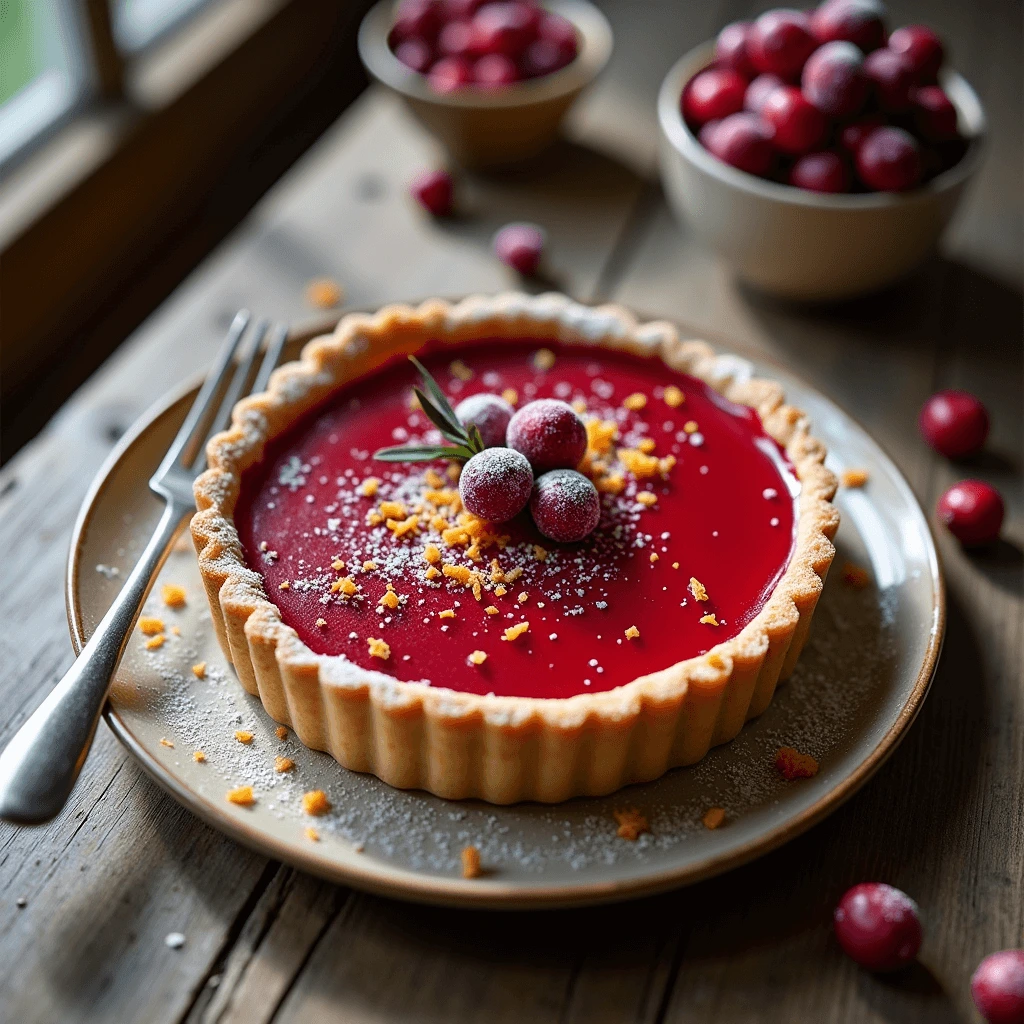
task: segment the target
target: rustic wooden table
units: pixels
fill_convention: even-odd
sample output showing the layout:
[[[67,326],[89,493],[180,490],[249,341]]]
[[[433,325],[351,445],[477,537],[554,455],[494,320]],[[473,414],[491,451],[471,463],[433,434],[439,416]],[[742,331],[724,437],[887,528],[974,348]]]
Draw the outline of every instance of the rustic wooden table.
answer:
[[[989,451],[969,472],[999,485],[1009,502],[1005,539],[994,553],[968,558],[939,531],[949,588],[949,636],[930,698],[905,744],[863,792],[812,832],[744,869],[667,896],[610,908],[537,914],[471,913],[411,906],[331,886],[240,848],[185,812],[152,783],[103,726],[77,789],[61,818],[38,830],[0,826],[0,1018],[13,1021],[553,1021],[928,1021],[973,1021],[967,980],[983,954],[1022,942],[1024,921],[1024,730],[1021,447],[1021,23],[1018,3],[936,4],[899,0],[896,20],[936,23],[987,106],[992,131],[988,161],[938,259],[891,294],[828,309],[790,308],[745,291],[672,219],[656,182],[653,98],[660,78],[675,57],[745,11],[746,3],[697,5],[608,0],[619,44],[610,72],[574,115],[570,137],[539,169],[463,182],[466,216],[445,225],[426,220],[405,197],[411,172],[437,160],[431,143],[390,96],[371,88],[254,212],[249,219],[74,397],[48,429],[0,473],[0,691],[3,744],[72,661],[62,598],[64,560],[73,518],[92,476],[121,432],[162,392],[207,363],[231,313],[242,305],[295,323],[304,318],[303,283],[321,274],[341,281],[351,305],[519,285],[489,254],[488,237],[505,220],[530,218],[549,228],[553,284],[585,300],[612,298],[720,334],[791,365],[860,418],[897,460],[926,507],[964,471],[932,455],[918,439],[914,419],[925,396],[941,386],[965,386],[982,396],[994,418]],[[830,908],[849,883],[882,878],[910,892],[922,906],[927,935],[918,967],[889,981],[868,976],[843,957],[830,937]],[[172,930],[188,937],[178,951],[163,942]]]

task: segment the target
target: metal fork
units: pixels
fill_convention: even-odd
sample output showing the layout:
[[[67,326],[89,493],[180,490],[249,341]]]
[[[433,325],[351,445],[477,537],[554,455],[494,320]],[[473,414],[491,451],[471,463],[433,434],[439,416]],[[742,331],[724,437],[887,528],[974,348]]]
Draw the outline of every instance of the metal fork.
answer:
[[[232,408],[248,387],[249,393],[265,390],[269,377],[281,356],[287,331],[261,320],[250,333],[244,350],[236,362],[235,356],[247,334],[251,315],[243,309],[235,317],[212,370],[198,394],[184,422],[148,486],[166,502],[158,526],[119,594],[69,671],[15,735],[0,756],[0,817],[16,824],[39,824],[50,820],[62,810],[88,754],[111,683],[148,593],[177,536],[195,508],[191,484],[205,466],[205,440],[228,424]],[[268,330],[270,335],[255,381],[248,384]]]

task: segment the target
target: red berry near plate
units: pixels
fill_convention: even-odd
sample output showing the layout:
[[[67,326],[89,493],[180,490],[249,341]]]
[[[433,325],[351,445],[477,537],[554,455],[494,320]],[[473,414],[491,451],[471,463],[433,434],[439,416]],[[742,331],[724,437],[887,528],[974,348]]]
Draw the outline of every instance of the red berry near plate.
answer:
[[[516,410],[500,396],[488,393],[479,393],[468,397],[459,403],[454,410],[456,417],[464,427],[476,426],[486,447],[500,447],[505,445],[507,427]]]
[[[786,79],[791,79],[797,76],[808,58],[817,46],[817,42],[811,32],[809,19],[803,12],[790,9],[775,9],[766,12],[756,19],[748,35],[747,50],[752,64],[757,71],[777,74]]]
[[[475,83],[486,88],[500,88],[513,84],[519,80],[519,74],[516,64],[508,57],[502,54],[494,53],[480,58],[473,67],[473,79]]]
[[[728,24],[720,32],[717,38],[715,55],[718,63],[721,67],[729,69],[748,79],[753,78],[758,72],[751,62],[747,49],[747,42],[752,23],[744,21]]]
[[[437,47],[440,54],[444,56],[471,58],[476,54],[476,35],[472,25],[469,21],[451,21],[442,28],[437,39]]]
[[[811,30],[820,43],[835,41],[848,41],[858,46],[862,51],[867,52],[883,45],[885,38],[885,7],[873,0],[829,0],[811,14]]]
[[[971,979],[971,993],[976,1006],[988,1024],[1024,1024],[1024,949],[1008,949],[988,955],[979,965]]]
[[[827,116],[834,119],[846,119],[856,115],[863,109],[869,90],[869,80],[863,70],[863,55],[857,46],[847,41],[837,41],[824,44],[811,55],[804,67],[801,80],[804,95]]]
[[[410,186],[411,193],[426,210],[435,216],[442,217],[451,214],[453,205],[453,181],[451,176],[446,170],[434,170],[421,173],[413,181]]]
[[[771,128],[758,117],[748,112],[739,112],[721,120],[707,136],[707,147],[712,154],[729,165],[759,176],[767,175],[774,162]]]
[[[885,126],[875,130],[863,141],[856,155],[857,172],[865,185],[875,190],[892,192],[908,190],[919,184],[923,171],[921,148],[911,134],[900,128]]]
[[[544,250],[545,232],[536,225],[524,223],[506,225],[497,232],[493,241],[494,252],[500,260],[524,276],[531,276],[536,273]]]
[[[851,156],[855,157],[862,143],[876,129],[885,124],[881,116],[872,114],[864,116],[842,127],[838,136],[840,148]]]
[[[796,154],[807,152],[820,144],[825,136],[827,125],[823,113],[795,86],[781,86],[770,93],[763,106],[761,115],[763,119],[774,131],[772,142],[775,147],[787,153]]]
[[[501,2],[487,4],[478,11],[473,22],[480,51],[486,54],[501,54],[514,58],[518,57],[537,36],[541,19],[539,9],[522,2]]]
[[[509,423],[506,438],[508,446],[526,456],[537,475],[555,469],[575,469],[582,459],[587,447],[586,426],[570,405],[560,400],[544,398],[528,403],[516,412]]]
[[[394,50],[396,58],[402,63],[411,69],[424,75],[428,70],[433,62],[433,52],[429,44],[420,39],[414,38],[401,42]]]
[[[850,173],[846,163],[837,153],[830,151],[820,151],[804,154],[797,159],[790,171],[788,184],[812,191],[827,193],[840,193],[849,191],[850,183]]]
[[[768,73],[758,75],[747,87],[744,99],[744,109],[755,114],[761,114],[766,99],[774,89],[785,84],[779,76]]]
[[[841,947],[856,962],[870,971],[887,972],[901,968],[915,959],[922,941],[922,929],[916,904],[902,891],[883,883],[861,883],[847,890],[834,911],[834,930]]]
[[[688,84],[683,93],[682,102],[682,112],[687,121],[699,126],[711,120],[717,120],[742,110],[747,86],[746,81],[734,71],[723,69],[710,69],[697,74]]]
[[[472,65],[465,58],[455,57],[444,57],[430,68],[428,77],[431,85],[434,90],[441,93],[448,93],[453,92],[470,84],[473,78]]]
[[[919,84],[930,84],[936,81],[937,74],[944,58],[944,50],[941,41],[933,31],[922,25],[911,25],[896,30],[891,34],[887,45],[889,49],[906,57],[909,61],[915,82]]]
[[[913,94],[913,112],[916,128],[921,137],[931,142],[941,142],[953,140],[957,137],[957,111],[947,94],[937,85],[919,87]]]
[[[890,49],[882,48],[871,53],[865,58],[863,68],[871,84],[871,90],[877,103],[882,110],[891,114],[899,113],[909,110],[912,102],[911,98],[915,81],[912,65],[907,57]]]
[[[926,442],[936,451],[949,458],[958,459],[975,454],[983,447],[989,431],[989,418],[986,408],[977,397],[966,391],[950,389],[933,394],[922,407],[919,418],[919,428]]]
[[[534,484],[530,502],[530,511],[538,530],[546,537],[557,542],[570,543],[582,540],[597,527],[600,517],[600,500],[595,485],[585,476],[571,469],[555,469],[541,475]]]
[[[1004,516],[1004,504],[998,490],[979,480],[963,480],[952,486],[940,497],[936,510],[937,517],[966,548],[993,543],[998,538]]]
[[[529,463],[525,457],[511,448],[493,447],[476,454],[465,463],[459,481],[459,491],[464,509],[481,518],[496,523],[505,522],[519,513],[529,501],[533,485],[533,474]]]

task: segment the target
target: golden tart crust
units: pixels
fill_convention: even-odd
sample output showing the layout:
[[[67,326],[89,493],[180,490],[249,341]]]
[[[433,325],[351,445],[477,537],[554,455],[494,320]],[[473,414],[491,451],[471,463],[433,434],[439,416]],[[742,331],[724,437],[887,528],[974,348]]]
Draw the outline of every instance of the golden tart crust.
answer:
[[[239,401],[230,428],[209,441],[209,468],[195,482],[197,509],[191,528],[218,638],[246,691],[259,697],[271,717],[291,727],[307,747],[327,751],[346,768],[374,774],[395,787],[423,789],[451,799],[474,797],[501,804],[527,800],[558,802],[574,796],[607,794],[627,784],[656,779],[670,768],[698,762],[712,746],[729,741],[770,703],[777,683],[792,672],[808,634],[812,615],[833,557],[838,513],[831,503],[837,480],[824,466],[825,448],[811,436],[805,415],[785,403],[779,384],[754,377],[746,361],[716,354],[704,341],[683,340],[668,322],[640,323],[621,306],[587,307],[558,294],[474,296],[454,304],[433,299],[418,306],[388,305],[373,315],[347,314],[332,334],[310,341],[297,361],[275,370],[267,392]],[[559,699],[485,696],[396,679],[385,673],[364,669],[341,657],[316,654],[302,642],[264,590],[261,576],[246,565],[233,518],[243,471],[261,459],[266,444],[349,381],[374,371],[396,355],[415,353],[428,342],[461,343],[481,338],[531,338],[660,356],[670,368],[699,378],[730,400],[756,409],[767,433],[785,448],[801,484],[794,554],[765,605],[740,633],[704,653],[611,690]]]

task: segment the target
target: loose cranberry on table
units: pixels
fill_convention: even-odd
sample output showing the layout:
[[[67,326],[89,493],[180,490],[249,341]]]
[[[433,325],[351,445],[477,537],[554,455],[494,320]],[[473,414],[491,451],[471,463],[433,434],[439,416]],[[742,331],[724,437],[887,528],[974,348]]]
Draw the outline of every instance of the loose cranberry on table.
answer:
[[[464,427],[476,426],[484,443],[488,448],[504,446],[508,425],[515,411],[513,407],[501,397],[490,393],[478,393],[465,399],[457,405],[454,411],[457,419]]]
[[[901,968],[915,959],[922,941],[922,929],[916,904],[902,891],[883,883],[861,883],[847,890],[834,911],[834,930],[841,947],[855,962],[871,971],[886,972]]]
[[[971,993],[976,1006],[988,1024],[1024,1024],[1024,949],[1007,949],[990,955],[981,962],[971,979]]]
[[[883,48],[873,52],[865,58],[863,66],[864,72],[870,83],[873,96],[880,109],[889,114],[898,114],[910,109],[912,102],[912,94],[915,84],[915,79],[912,65],[906,57],[889,49]]]
[[[821,43],[836,41],[847,41],[856,45],[865,53],[883,45],[885,38],[885,8],[874,0],[828,0],[810,15],[811,29],[816,39]]]
[[[761,113],[762,119],[775,131],[771,141],[776,148],[790,154],[804,153],[818,146],[825,137],[827,126],[823,113],[795,86],[781,86],[771,92],[765,101]]]
[[[922,180],[923,164],[920,146],[911,134],[897,127],[885,126],[875,130],[863,142],[857,152],[856,163],[859,176],[868,187],[880,191],[903,191],[914,187]]]
[[[595,485],[585,476],[571,469],[556,469],[543,474],[535,481],[530,501],[530,509],[535,525],[542,534],[552,540],[563,543],[570,543],[582,540],[597,527],[600,517],[600,500]]]
[[[932,395],[922,407],[919,417],[919,428],[925,440],[934,450],[947,457],[955,459],[962,458],[976,453],[983,447],[989,431],[989,418],[986,408],[978,398],[969,392],[949,388]]]
[[[476,454],[465,463],[459,481],[459,492],[464,508],[478,517],[496,523],[505,522],[519,513],[528,504],[533,486],[533,474],[529,463],[525,457],[511,448],[493,447]]]
[[[937,74],[944,58],[944,50],[941,41],[933,31],[923,25],[911,25],[896,30],[890,35],[887,46],[891,50],[908,58],[915,81],[919,84],[930,84],[936,81]]]
[[[428,212],[439,217],[448,216],[453,210],[453,181],[450,174],[443,170],[434,170],[421,173],[413,181],[410,186],[411,193]]]
[[[804,154],[797,159],[790,171],[789,184],[811,191],[827,193],[840,193],[848,191],[850,187],[850,174],[846,161],[834,151],[820,151]]]
[[[687,121],[699,126],[711,120],[721,119],[743,109],[747,83],[737,72],[726,69],[710,69],[697,74],[688,84],[683,93],[682,104],[683,115]]]
[[[733,114],[717,123],[707,135],[702,137],[702,141],[713,155],[729,165],[756,175],[763,176],[769,172],[774,162],[771,129],[758,117],[748,112]]]
[[[945,92],[938,86],[924,86],[917,89],[913,95],[913,112],[916,129],[921,137],[932,142],[945,142],[957,138],[957,114],[956,109]]]
[[[517,411],[510,421],[506,436],[507,444],[527,458],[537,475],[555,469],[575,469],[582,459],[587,447],[586,426],[569,404],[556,399],[539,399],[527,404]]]
[[[970,479],[953,484],[939,499],[936,510],[937,517],[965,547],[975,547],[992,543],[998,539],[1005,512],[1003,501],[998,491],[983,481]]]
[[[719,65],[734,71],[748,79],[752,78],[758,73],[751,61],[747,49],[747,42],[752,26],[752,22],[736,22],[725,26],[720,32],[717,38],[715,56]]]
[[[817,46],[817,42],[812,33],[807,15],[800,11],[788,9],[774,9],[764,13],[753,23],[747,41],[747,49],[751,62],[757,71],[777,74],[786,79],[795,78],[808,58]]]
[[[531,276],[537,272],[544,249],[545,233],[541,228],[533,224],[521,223],[507,225],[499,230],[494,237],[493,246],[495,253],[500,260],[524,276]]]
[[[863,70],[863,55],[857,46],[847,41],[827,42],[815,51],[804,66],[801,79],[802,88],[806,97],[827,116],[834,119],[847,119],[859,114],[866,102],[869,89],[869,80]]]

